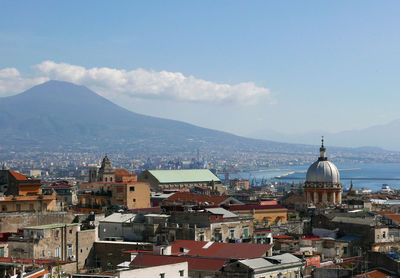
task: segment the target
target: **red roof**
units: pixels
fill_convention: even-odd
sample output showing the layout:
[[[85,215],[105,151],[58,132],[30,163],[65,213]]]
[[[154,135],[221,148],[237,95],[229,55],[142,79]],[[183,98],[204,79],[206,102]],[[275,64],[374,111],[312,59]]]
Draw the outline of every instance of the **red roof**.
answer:
[[[151,212],[160,213],[162,212],[161,207],[157,206],[157,207],[140,208],[136,208],[128,210],[132,213],[145,212]]]
[[[42,259],[24,258],[18,258],[4,257],[0,257],[0,262],[7,262],[5,263],[15,262],[25,264],[34,264],[32,263],[39,264],[49,264],[53,263],[62,264],[70,263],[73,261],[66,261],[47,259]]]
[[[254,233],[271,233],[271,230],[267,229],[258,229],[253,232]]]
[[[125,169],[114,169],[114,174],[118,176],[125,176],[130,175],[128,171]]]
[[[245,259],[256,258],[264,256],[272,247],[272,245],[262,244],[240,243],[231,243],[209,242],[202,241],[182,240],[175,240],[171,245],[173,254],[182,254],[182,248],[190,250],[184,255],[192,256],[209,257],[216,258],[239,259]]]
[[[179,263],[184,262],[188,262],[188,266],[189,270],[198,270],[215,271],[219,271],[225,264],[228,261],[224,259],[215,259],[194,257],[180,256],[155,255],[153,254],[139,253],[133,260],[130,264],[130,266],[135,267],[144,267],[159,266],[163,265]]]
[[[210,205],[219,205],[228,199],[232,197],[230,196],[215,196],[211,195],[197,194],[186,192],[177,192],[171,196],[166,199],[170,202],[191,203],[207,203]]]
[[[356,277],[363,278],[379,278],[392,277],[392,276],[385,273],[381,271],[377,270],[375,270],[362,274],[356,275]]]
[[[277,235],[272,237],[275,239],[293,239],[294,237],[293,236],[285,235]]]
[[[8,170],[9,172],[16,180],[21,181],[26,181],[28,180],[28,176],[25,175],[12,170]],[[32,179],[34,179],[33,177]]]
[[[318,237],[313,235],[303,235],[301,238],[305,240],[320,240],[322,239]]]
[[[280,205],[269,205],[251,204],[246,204],[242,205],[233,205],[227,206],[227,209],[231,211],[251,210],[255,210],[276,209],[282,209],[287,210],[286,208]]]

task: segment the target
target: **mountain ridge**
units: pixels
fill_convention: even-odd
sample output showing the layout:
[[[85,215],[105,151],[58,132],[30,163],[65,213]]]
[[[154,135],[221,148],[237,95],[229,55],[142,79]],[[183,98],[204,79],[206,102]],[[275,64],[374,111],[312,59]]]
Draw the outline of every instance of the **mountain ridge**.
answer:
[[[279,153],[293,154],[297,155],[302,153],[314,157],[317,152],[317,146],[311,145],[287,143],[243,137],[221,131],[196,126],[185,122],[160,118],[139,114],[123,108],[99,95],[86,87],[73,84],[68,82],[52,80],[33,87],[17,95],[0,98],[0,126],[2,130],[0,134],[0,149],[18,151],[30,150],[45,151],[67,151],[92,150],[112,152],[122,152],[156,154],[192,152],[199,148],[203,150],[220,153],[270,153],[275,155]],[[362,149],[354,149],[335,147],[329,147],[329,151],[351,151],[355,153],[366,152]]]

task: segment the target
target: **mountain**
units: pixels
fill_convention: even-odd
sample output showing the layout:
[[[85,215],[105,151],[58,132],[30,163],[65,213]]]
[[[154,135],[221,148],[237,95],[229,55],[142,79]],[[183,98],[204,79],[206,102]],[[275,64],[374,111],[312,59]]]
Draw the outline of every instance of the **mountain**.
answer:
[[[83,86],[78,86],[71,83],[58,81],[50,81],[34,87],[20,94],[8,97],[0,98],[0,126],[2,131],[0,135],[0,142],[2,146],[17,148],[26,147],[42,150],[53,150],[69,148],[95,148],[107,150],[127,149],[160,152],[188,151],[194,148],[216,146],[222,150],[233,147],[238,149],[250,149],[266,146],[279,148],[285,145],[277,143],[245,138],[222,132],[199,127],[179,121],[169,120],[138,114],[125,109],[109,101]]]
[[[144,154],[148,156],[157,155],[190,153],[194,154],[197,149],[223,160],[229,157],[236,161],[246,159],[263,159],[271,161],[279,159],[288,163],[299,161],[304,161],[304,157],[311,161],[318,154],[318,147],[310,145],[292,144],[241,137],[228,133],[199,127],[186,123],[138,114],[123,108],[102,97],[85,87],[66,82],[56,81],[50,81],[34,87],[17,95],[0,98],[0,152],[8,155],[13,152],[41,153],[46,152],[107,152],[124,153],[128,155]],[[329,152],[336,157],[340,156],[352,160],[356,158],[361,160],[370,159],[371,150],[329,147]],[[386,156],[378,155],[385,161]],[[247,157],[246,153],[254,155]]]
[[[290,143],[312,144],[315,140],[317,138],[322,135],[329,139],[329,144],[331,145],[355,148],[360,148],[362,145],[362,150],[369,151],[379,151],[383,149],[400,151],[400,118],[387,124],[377,125],[362,129],[348,130],[334,133],[318,130],[320,131],[312,131],[305,133],[281,133],[266,129],[258,131],[248,135],[255,138],[270,140],[277,140]]]

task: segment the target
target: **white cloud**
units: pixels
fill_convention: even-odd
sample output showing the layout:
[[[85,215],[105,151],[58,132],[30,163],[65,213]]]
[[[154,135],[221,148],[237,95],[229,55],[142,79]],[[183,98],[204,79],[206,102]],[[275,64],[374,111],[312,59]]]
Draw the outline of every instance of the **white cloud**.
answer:
[[[21,76],[20,72],[15,68],[5,68],[0,70],[0,96],[5,96],[21,92],[31,87],[50,80],[46,77],[25,77]]]
[[[51,61],[45,61],[33,67],[37,70],[35,71],[34,78],[24,77],[14,68],[8,68],[0,70],[0,93],[13,92],[19,92],[16,90],[26,89],[32,86],[51,79],[66,81],[85,86],[108,98],[115,100],[122,98],[148,99],[152,98],[176,101],[221,103],[253,104],[265,97],[271,101],[271,93],[267,88],[259,87],[251,82],[240,83],[235,85],[217,83],[195,78],[194,76],[185,76],[180,72],[156,71],[140,69],[128,71],[123,69],[101,68],[89,68],[63,63],[58,63]]]

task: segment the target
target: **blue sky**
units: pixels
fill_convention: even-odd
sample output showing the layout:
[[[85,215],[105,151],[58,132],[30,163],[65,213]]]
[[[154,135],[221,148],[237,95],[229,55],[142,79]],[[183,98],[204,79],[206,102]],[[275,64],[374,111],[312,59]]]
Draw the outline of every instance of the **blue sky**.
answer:
[[[65,79],[86,85],[115,102],[136,112],[189,122],[202,126],[248,136],[267,137],[271,130],[283,133],[298,133],[314,131],[335,132],[387,123],[400,117],[399,71],[400,57],[400,2],[394,1],[157,1],[1,1],[0,18],[0,69],[16,69],[19,74],[4,74],[0,82],[0,94],[9,95],[47,78]],[[138,69],[145,71],[145,78],[140,80],[141,87],[122,88],[116,92],[110,92],[114,85],[107,78],[114,80],[127,72],[137,81]],[[115,69],[114,75],[100,79],[92,77],[77,78],[63,74],[61,70],[74,71],[78,70],[89,71],[94,68]],[[159,75],[160,72],[179,73],[186,78],[193,76],[183,87],[170,85],[180,76]],[[170,81],[169,85],[148,94],[143,83],[150,78],[155,87]],[[54,62],[51,69],[42,65],[44,61]],[[229,96],[231,90],[235,90],[235,97]],[[63,62],[70,67],[60,67]],[[187,91],[194,87],[192,95]]]

